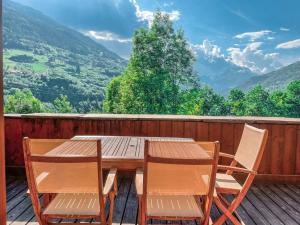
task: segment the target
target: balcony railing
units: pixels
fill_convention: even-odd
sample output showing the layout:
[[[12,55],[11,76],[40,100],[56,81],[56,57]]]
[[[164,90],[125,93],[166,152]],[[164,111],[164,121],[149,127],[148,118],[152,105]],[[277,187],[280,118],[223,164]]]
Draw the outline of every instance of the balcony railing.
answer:
[[[14,168],[20,168],[24,167],[22,147],[22,138],[26,136],[33,138],[70,138],[76,135],[84,134],[93,135],[112,135],[135,136],[187,137],[192,138],[197,141],[212,141],[219,140],[221,144],[221,151],[224,152],[234,154],[240,139],[244,123],[248,123],[259,128],[265,128],[269,130],[269,136],[266,150],[265,150],[257,178],[257,181],[272,182],[285,182],[294,183],[300,181],[300,119],[282,118],[248,117],[215,117],[160,115],[125,115],[103,114],[29,114],[25,115],[5,115],[5,135],[7,168],[11,170]]]

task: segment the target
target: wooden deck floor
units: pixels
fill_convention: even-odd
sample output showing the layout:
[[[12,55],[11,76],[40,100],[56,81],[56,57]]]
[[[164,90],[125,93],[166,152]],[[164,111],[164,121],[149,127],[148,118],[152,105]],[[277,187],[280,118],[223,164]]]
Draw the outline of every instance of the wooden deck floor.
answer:
[[[300,224],[300,185],[258,185],[253,187],[252,187],[242,205],[237,211],[239,216],[246,225],[278,225],[282,224],[293,225]],[[17,179],[9,178],[7,184],[7,224],[16,225],[37,225],[31,205],[31,201],[26,195],[27,185],[25,179]],[[137,212],[138,208],[133,178],[120,178],[119,185],[119,193],[116,200],[116,206],[114,214],[113,223],[122,225],[137,224]],[[213,219],[217,218],[219,216],[219,212],[217,208],[213,207],[211,215]],[[158,221],[162,224],[166,224],[169,222],[163,221]],[[189,223],[189,225],[196,225],[196,223]],[[181,225],[185,225],[185,222],[180,222]],[[152,221],[152,223],[156,223],[157,221]],[[227,225],[232,224],[228,222]]]

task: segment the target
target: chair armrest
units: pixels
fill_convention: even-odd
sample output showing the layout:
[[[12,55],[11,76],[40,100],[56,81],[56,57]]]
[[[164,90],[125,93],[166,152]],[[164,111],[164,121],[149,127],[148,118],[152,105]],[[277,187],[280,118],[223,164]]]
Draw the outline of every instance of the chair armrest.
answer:
[[[229,154],[221,152],[219,152],[219,157],[226,157],[227,158],[234,159],[234,155]]]
[[[105,184],[103,190],[103,195],[106,195],[114,189],[116,189],[117,185],[116,186],[117,178],[116,173],[117,175],[117,169],[115,168],[111,168],[107,176]],[[114,190],[115,192],[118,190]]]
[[[217,167],[218,170],[228,170],[236,172],[251,174],[257,174],[257,172],[255,171],[249,170],[244,168],[231,166],[219,165]]]
[[[138,169],[136,170],[135,183],[137,194],[138,196],[142,196],[143,194],[143,169]]]

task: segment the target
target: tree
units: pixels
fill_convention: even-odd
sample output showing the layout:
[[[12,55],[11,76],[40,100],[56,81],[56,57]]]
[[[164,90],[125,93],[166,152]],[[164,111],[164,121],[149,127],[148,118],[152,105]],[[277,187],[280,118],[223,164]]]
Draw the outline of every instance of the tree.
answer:
[[[224,97],[221,96],[214,92],[212,88],[205,86],[206,87],[193,89],[189,91],[186,91],[182,96],[182,103],[179,108],[179,114],[205,115],[217,116],[221,115],[225,115],[229,112],[228,111],[225,105],[225,101]]]
[[[43,103],[40,100],[33,96],[32,92],[28,89],[25,89],[21,90],[17,89],[13,95],[11,95],[7,96],[5,103],[5,112],[8,113],[18,113],[22,114],[31,113],[40,113],[45,111]]]
[[[261,85],[255,87],[250,91],[246,94],[245,101],[245,111],[244,115],[249,116],[270,116],[274,114],[274,110],[275,108],[273,103],[270,98],[269,92],[266,91]]]
[[[285,90],[279,90],[272,92],[270,95],[270,99],[272,102],[272,103],[274,106],[272,115],[269,116],[282,116],[284,117],[288,115],[286,104],[287,95]]]
[[[286,97],[285,101],[286,101],[285,105],[287,112],[287,116],[299,118],[300,116],[300,80],[299,80],[291,82],[287,87],[286,92]]]
[[[193,71],[193,67],[194,57],[185,38],[182,30],[174,30],[172,22],[167,14],[164,14],[158,11],[155,14],[153,23],[149,29],[140,29],[135,32],[133,39],[133,50],[127,67],[121,76],[118,80],[113,79],[108,87],[104,104],[104,110],[109,112],[130,113],[177,113],[180,102],[181,91],[191,86],[195,83],[195,77]]]
[[[122,78],[121,76],[117,76],[112,79],[108,85],[106,92],[106,96],[104,101],[103,104],[103,108],[105,112],[117,113],[121,113],[122,111],[120,108],[120,101],[121,95],[120,97],[120,92],[121,86],[120,88]]]
[[[232,89],[230,92],[228,97],[227,98],[226,103],[225,103],[228,108],[229,112],[230,115],[241,116],[243,116],[245,113],[245,95],[241,90],[237,89]]]
[[[62,113],[70,113],[74,111],[72,106],[68,99],[68,97],[64,95],[60,95],[60,96],[56,98],[53,102],[53,104],[55,112]]]

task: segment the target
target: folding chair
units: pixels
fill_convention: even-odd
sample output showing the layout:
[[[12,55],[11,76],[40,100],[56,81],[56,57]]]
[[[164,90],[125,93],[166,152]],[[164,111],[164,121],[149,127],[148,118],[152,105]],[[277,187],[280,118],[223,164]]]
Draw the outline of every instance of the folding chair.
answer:
[[[97,154],[90,156],[67,155],[61,156],[53,156],[45,154],[52,148],[62,144],[65,140],[43,140],[24,138],[23,143],[25,164],[30,197],[32,201],[33,209],[36,216],[37,222],[41,225],[55,224],[54,219],[94,219],[98,221],[96,224],[106,225],[106,219],[105,206],[109,200],[110,204],[108,224],[112,225],[112,217],[114,205],[114,200],[117,190],[116,169],[111,169],[107,174],[105,185],[103,185],[103,179],[101,145],[101,141],[90,141],[97,149]],[[43,205],[39,197],[40,193],[51,198],[44,198]],[[66,224],[74,224],[72,223],[63,223]]]
[[[139,224],[145,225],[149,219],[170,220],[196,220],[201,224],[208,224],[210,219],[210,212],[212,201],[217,165],[219,149],[219,142],[210,143],[213,147],[213,153],[211,157],[203,150],[204,153],[208,160],[202,160],[199,158],[162,158],[154,155],[154,149],[158,149],[164,155],[169,153],[173,150],[177,151],[174,155],[178,154],[178,146],[184,144],[186,149],[185,150],[191,149],[195,146],[199,149],[195,142],[186,143],[153,141],[145,141],[145,149],[144,170],[138,169],[136,175],[136,187],[139,200]],[[184,151],[186,157],[188,151]]]
[[[228,218],[233,224],[237,225],[241,224],[240,222],[234,214],[234,212],[240,204],[247,193],[257,173],[262,157],[266,144],[268,135],[268,131],[256,128],[245,124],[242,136],[237,150],[235,156],[228,154],[220,153],[220,157],[224,157],[228,158],[232,160],[230,166],[218,165],[218,170],[225,170],[227,173],[217,173],[216,178],[216,193],[214,196],[214,201],[217,206],[223,213],[214,223],[216,225],[222,225]],[[240,173],[247,174],[247,177],[245,181],[242,186],[232,175],[234,173]],[[230,203],[221,194],[231,194],[235,195],[235,199]]]

